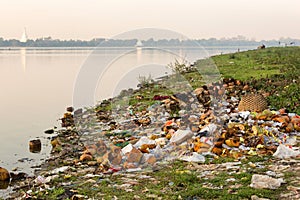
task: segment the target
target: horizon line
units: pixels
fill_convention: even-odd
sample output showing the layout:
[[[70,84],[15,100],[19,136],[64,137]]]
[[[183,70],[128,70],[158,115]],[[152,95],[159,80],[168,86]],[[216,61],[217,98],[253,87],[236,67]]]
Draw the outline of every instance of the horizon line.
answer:
[[[261,39],[245,38],[247,37],[240,35],[238,35],[234,37],[223,37],[219,38],[215,37],[205,38],[189,38],[185,40],[181,40],[183,41],[196,40],[209,40],[213,39],[221,41],[224,40],[247,41],[254,42],[268,41],[272,41],[288,40],[300,40],[300,38],[295,38],[287,36],[288,37],[284,37],[269,39]],[[68,41],[72,40],[77,41],[91,41],[96,39],[111,40],[139,40],[138,38],[126,39],[111,38],[101,37],[96,37],[89,39],[70,38],[66,39],[58,38],[52,38],[52,36],[41,36],[43,37],[29,38],[28,36],[28,40],[32,40],[45,39],[53,40]],[[157,40],[153,38],[150,38],[146,40],[140,40],[142,41],[146,41],[150,39],[152,39],[155,41],[164,40],[172,40],[172,39],[176,40],[176,39],[180,40],[180,38],[171,38],[167,39],[167,38]],[[10,38],[5,38],[0,36],[0,39],[5,40],[15,40],[19,41],[22,39]],[[239,36],[245,37],[243,38],[239,38]]]

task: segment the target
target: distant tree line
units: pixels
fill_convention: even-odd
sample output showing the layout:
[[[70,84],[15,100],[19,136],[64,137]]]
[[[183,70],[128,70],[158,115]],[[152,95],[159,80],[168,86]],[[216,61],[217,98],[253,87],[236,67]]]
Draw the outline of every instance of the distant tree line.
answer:
[[[93,39],[89,41],[75,40],[66,40],[52,39],[51,37],[47,37],[45,38],[41,38],[34,40],[30,39],[25,42],[26,43],[18,41],[20,40],[12,39],[6,40],[2,38],[0,38],[0,46],[3,47],[92,47],[96,46],[103,41],[105,40],[103,39]]]
[[[278,40],[260,40],[262,41],[249,40],[242,36],[238,36],[238,37],[226,39],[226,38],[219,39],[213,38],[208,39],[188,40],[170,39],[166,39],[154,40],[153,38],[146,40],[141,41],[144,46],[152,47],[161,46],[171,47],[178,46],[184,46],[191,47],[199,45],[202,46],[256,46],[263,44],[267,46],[279,46],[300,45],[300,39],[282,38]],[[34,40],[30,39],[27,42],[23,43],[18,40],[14,39],[10,39],[6,40],[0,37],[0,47],[95,47],[99,46],[108,47],[134,47],[137,43],[138,39],[124,40],[110,39],[98,38],[87,41],[81,40],[72,40],[74,39],[66,40],[53,39],[50,37],[43,38],[39,38]]]

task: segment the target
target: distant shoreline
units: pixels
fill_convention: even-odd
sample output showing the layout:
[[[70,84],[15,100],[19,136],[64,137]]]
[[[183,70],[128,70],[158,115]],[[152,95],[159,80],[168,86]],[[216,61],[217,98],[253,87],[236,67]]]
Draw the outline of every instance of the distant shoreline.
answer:
[[[258,41],[252,40],[231,38],[227,39],[218,39],[214,38],[206,39],[193,39],[187,40],[171,39],[167,39],[153,40],[151,37],[150,39],[141,41],[141,45],[148,47],[184,47],[207,46],[258,46],[263,44],[268,47],[273,46],[291,46],[300,45],[300,39],[286,38],[277,39],[271,40],[262,40]],[[136,47],[136,45],[139,40],[137,39],[128,39],[124,40],[118,39],[110,39],[98,38],[87,41],[81,40],[73,40],[75,39],[65,40],[53,39],[50,37],[34,39],[28,39],[26,42],[15,39],[4,39],[0,37],[0,48],[6,47],[10,48],[23,47],[99,47],[97,46],[106,47]]]

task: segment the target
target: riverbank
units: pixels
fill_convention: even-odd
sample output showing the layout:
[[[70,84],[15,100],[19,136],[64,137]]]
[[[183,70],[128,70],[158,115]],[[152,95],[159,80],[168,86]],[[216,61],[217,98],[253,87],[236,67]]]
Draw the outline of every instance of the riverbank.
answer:
[[[94,107],[81,112],[77,111],[74,117],[75,123],[57,132],[57,136],[51,137],[52,150],[51,157],[37,170],[35,177],[25,177],[15,183],[15,191],[12,195],[12,199],[23,197],[42,199],[86,199],[90,198],[119,199],[204,199],[253,199],[261,197],[272,199],[297,199],[300,185],[298,179],[300,163],[298,156],[287,157],[283,159],[273,155],[281,144],[291,147],[295,152],[299,152],[299,132],[298,128],[299,102],[299,57],[300,51],[298,47],[289,48],[271,48],[211,57],[224,78],[222,82],[204,84],[203,75],[196,70],[188,71],[181,74],[182,80],[177,77],[170,77],[157,82],[144,82],[138,90],[123,91],[119,97],[105,101]],[[237,111],[242,96],[252,92],[262,94],[267,98],[268,108],[257,112]],[[258,174],[267,176],[281,183],[277,186],[256,187],[251,177]],[[206,60],[201,60],[196,63],[195,67],[202,70]],[[72,119],[71,112],[64,118]]]

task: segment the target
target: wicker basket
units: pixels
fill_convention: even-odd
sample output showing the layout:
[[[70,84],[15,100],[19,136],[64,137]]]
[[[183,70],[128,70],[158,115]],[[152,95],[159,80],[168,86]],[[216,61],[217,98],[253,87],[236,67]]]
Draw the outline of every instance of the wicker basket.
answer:
[[[238,106],[238,110],[241,111],[260,112],[268,108],[268,105],[266,99],[260,94],[249,94],[242,97],[240,102]]]

